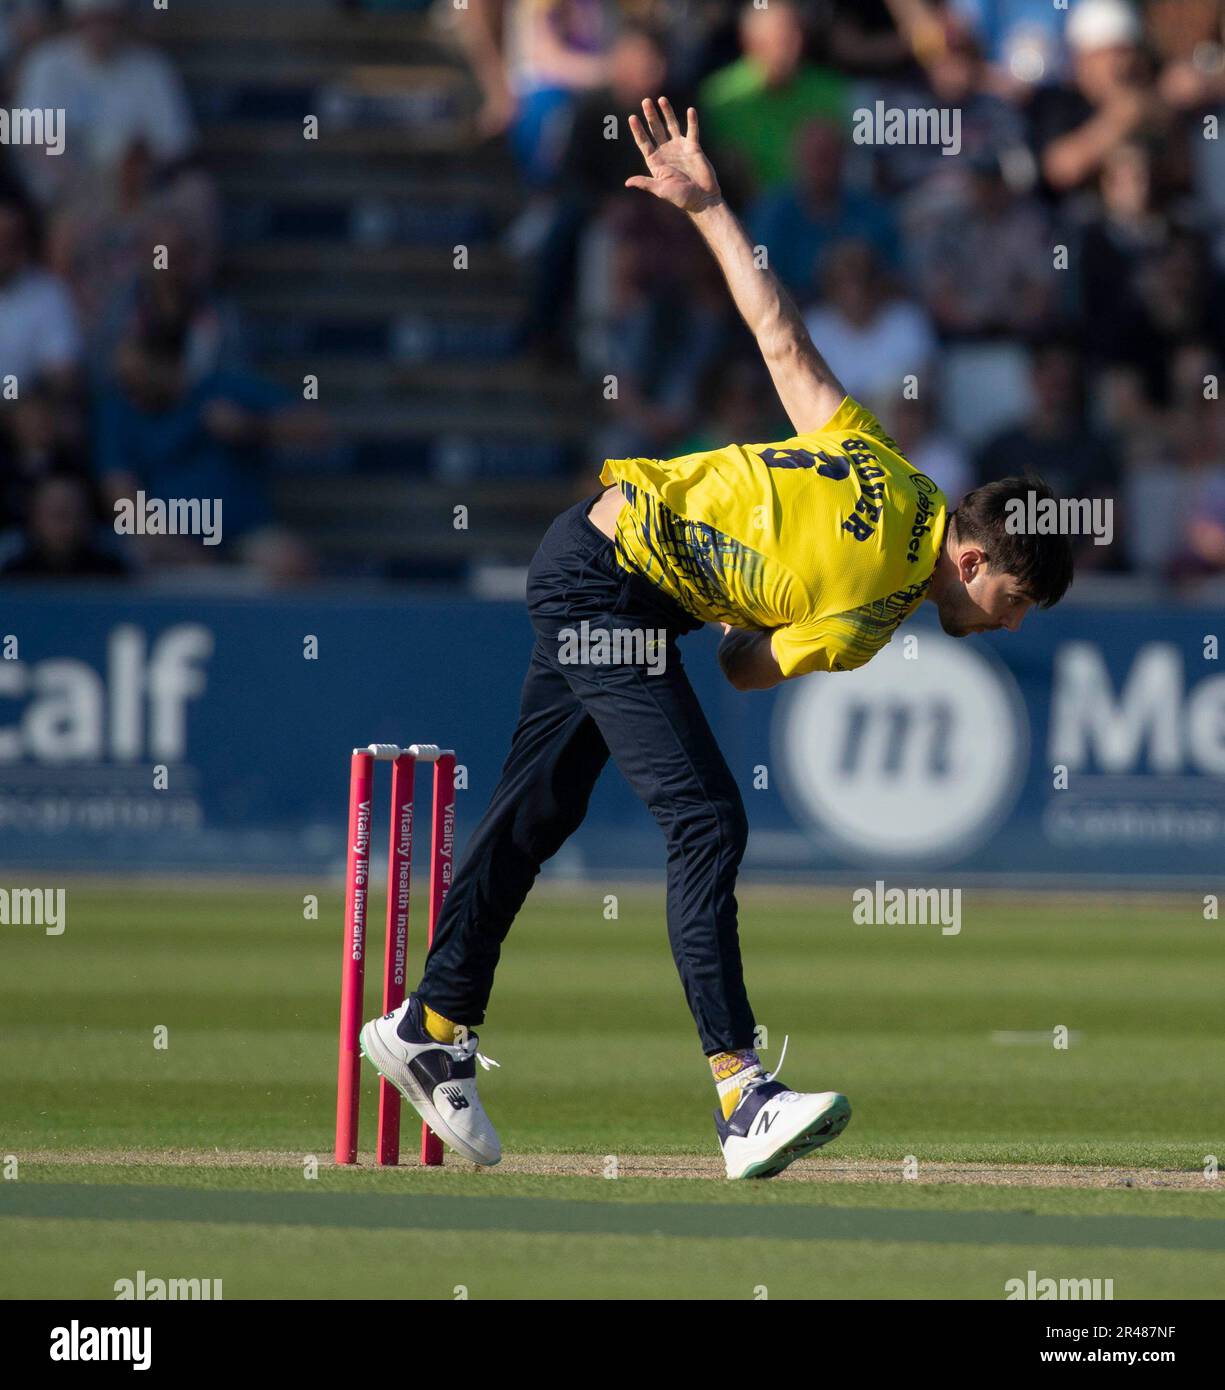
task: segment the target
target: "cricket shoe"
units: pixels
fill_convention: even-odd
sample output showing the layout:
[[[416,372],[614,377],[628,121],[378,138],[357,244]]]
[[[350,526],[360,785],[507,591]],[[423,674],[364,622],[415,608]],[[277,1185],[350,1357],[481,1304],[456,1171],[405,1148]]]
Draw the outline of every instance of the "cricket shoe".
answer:
[[[719,1109],[714,1112],[728,1179],[773,1178],[793,1162],[838,1137],[852,1118],[848,1099],[838,1092],[806,1093],[792,1091],[771,1075],[747,1085],[732,1115],[725,1119]]]
[[[395,1010],[365,1024],[360,1035],[361,1052],[413,1107],[433,1132],[447,1145],[476,1164],[490,1166],[497,1164],[501,1156],[499,1139],[479,1099],[476,1081],[476,1061],[486,1069],[500,1065],[477,1052],[477,1035],[469,1033],[462,1043],[442,1044],[431,1037],[424,1027],[422,1004],[413,994]]]

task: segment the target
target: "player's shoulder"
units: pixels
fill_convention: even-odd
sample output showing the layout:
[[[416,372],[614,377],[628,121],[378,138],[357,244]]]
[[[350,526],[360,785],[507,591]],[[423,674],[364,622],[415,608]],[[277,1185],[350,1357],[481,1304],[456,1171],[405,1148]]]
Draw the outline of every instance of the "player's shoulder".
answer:
[[[796,442],[802,447],[807,444],[814,448],[836,445],[839,453],[848,455],[854,463],[857,455],[864,455],[860,462],[871,462],[884,467],[887,475],[907,482],[928,499],[927,507],[946,506],[946,500],[937,484],[914,466],[874,413],[849,395],[844,397],[835,413],[819,430],[798,438]],[[877,474],[861,474],[861,478],[881,476]]]
[[[848,395],[843,398],[834,414],[817,433],[832,435],[866,435],[884,445],[886,449],[900,457],[904,457],[897,442],[890,436],[876,415],[860,402]]]

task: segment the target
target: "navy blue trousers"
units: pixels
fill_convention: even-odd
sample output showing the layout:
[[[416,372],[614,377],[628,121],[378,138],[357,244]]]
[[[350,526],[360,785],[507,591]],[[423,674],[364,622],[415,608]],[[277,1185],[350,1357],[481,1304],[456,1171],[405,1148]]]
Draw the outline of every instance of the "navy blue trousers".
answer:
[[[536,638],[510,751],[489,805],[468,843],[443,909],[418,993],[433,1009],[457,1023],[482,1023],[503,941],[540,869],[584,820],[592,788],[610,756],[664,831],[667,850],[667,925],[672,952],[705,1053],[753,1046],[754,1022],[743,982],[734,884],[748,834],[742,798],[682,666],[676,638],[701,626],[652,583],[617,566],[612,543],[586,518],[594,497],[563,513],[548,530],[529,569],[527,599]],[[600,632],[626,640],[626,633],[657,633],[664,643],[637,662],[598,665]],[[575,635],[587,632],[586,648],[575,658]]]

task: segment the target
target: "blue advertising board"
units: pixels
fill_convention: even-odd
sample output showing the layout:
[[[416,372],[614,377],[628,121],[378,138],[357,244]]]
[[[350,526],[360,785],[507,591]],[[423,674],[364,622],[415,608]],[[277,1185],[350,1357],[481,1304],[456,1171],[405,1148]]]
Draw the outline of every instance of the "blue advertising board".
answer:
[[[357,743],[430,741],[455,747],[460,765],[460,845],[496,781],[513,724],[532,635],[521,605],[413,594],[311,591],[290,597],[195,597],[100,589],[90,594],[8,589],[0,623],[0,830],[8,864],[125,871],[331,868],[343,860],[348,751]],[[1220,615],[1199,609],[1098,609],[1067,604],[1029,617],[1020,632],[953,642],[921,614],[860,672],[804,678],[769,693],[738,694],[718,674],[713,630],[685,639],[684,660],[744,793],[752,829],[747,872],[829,874],[934,869],[1059,881],[1078,877],[1202,881],[1225,865],[1225,678],[1215,648]],[[655,823],[610,766],[593,799],[589,819],[551,868],[562,874],[662,873],[664,847]]]

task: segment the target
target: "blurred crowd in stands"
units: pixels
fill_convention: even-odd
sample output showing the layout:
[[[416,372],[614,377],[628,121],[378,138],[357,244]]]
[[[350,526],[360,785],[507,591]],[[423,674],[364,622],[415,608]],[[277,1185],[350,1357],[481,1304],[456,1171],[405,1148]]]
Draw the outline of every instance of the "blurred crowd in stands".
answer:
[[[238,560],[273,580],[295,580],[313,572],[310,550],[275,522],[263,484],[261,457],[283,444],[313,445],[323,429],[315,414],[244,368],[243,345],[234,314],[215,290],[219,219],[215,187],[193,159],[196,134],[182,82],[167,57],[134,33],[126,0],[65,0],[56,8],[36,0],[0,0],[0,105],[6,111],[64,112],[63,153],[49,155],[44,144],[8,142],[0,151],[0,577],[117,577],[143,570]],[[213,551],[191,536],[145,535],[119,546],[114,536],[115,501],[146,498],[223,498],[223,545]]]
[[[641,165],[625,120],[647,95],[695,105],[726,194],[804,311],[815,340],[851,393],[876,410],[912,460],[955,498],[983,479],[1032,469],[1067,496],[1114,498],[1116,543],[1082,547],[1081,564],[1186,585],[1225,573],[1225,438],[1217,387],[1224,352],[1225,41],[1220,0],[943,0],[466,0],[435,0],[435,30],[462,51],[480,93],[471,139],[499,142],[519,178],[519,209],[504,236],[528,286],[517,346],[543,370],[586,373],[595,401],[613,376],[617,395],[593,421],[583,480],[609,455],[671,456],[708,445],[776,439],[791,432],[711,261],[683,216],[623,184]],[[311,548],[276,520],[265,485],[268,459],[329,444],[319,411],[252,370],[239,317],[216,288],[221,219],[217,189],[196,158],[197,134],[182,81],[167,56],[132,28],[126,0],[0,0],[0,110],[66,110],[65,153],[0,143],[0,576],[111,575],[219,561],[288,583],[317,572]],[[225,498],[224,543],[215,554],[176,537],[113,545],[113,502],[136,494]],[[930,144],[862,142],[855,135],[878,102],[891,111],[960,111],[958,154]],[[425,12],[429,0],[337,0],[336,10]]]
[[[1222,361],[1225,180],[1225,38],[1218,0],[1070,0],[817,0],[756,1],[469,0],[474,17],[463,33],[483,95],[481,131],[508,140],[528,192],[510,243],[534,268],[525,342],[548,361],[578,358],[596,381],[613,372],[620,388],[594,455],[674,456],[704,444],[771,439],[790,432],[694,230],[669,207],[622,186],[641,163],[624,121],[644,97],[667,93],[678,110],[692,101],[725,192],[803,309],[816,342],[851,393],[876,409],[916,465],[935,476],[953,500],[981,479],[1035,470],[1066,496],[1114,498],[1117,539],[1111,547],[1082,546],[1080,564],[1186,583],[1225,571],[1225,451],[1217,384]],[[932,145],[857,142],[857,114],[882,102],[889,110],[960,109],[960,153],[950,158]]]

